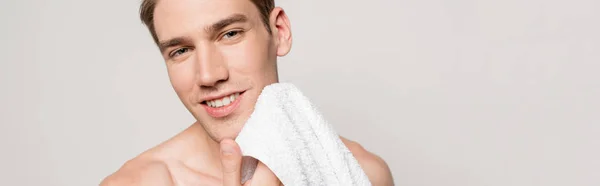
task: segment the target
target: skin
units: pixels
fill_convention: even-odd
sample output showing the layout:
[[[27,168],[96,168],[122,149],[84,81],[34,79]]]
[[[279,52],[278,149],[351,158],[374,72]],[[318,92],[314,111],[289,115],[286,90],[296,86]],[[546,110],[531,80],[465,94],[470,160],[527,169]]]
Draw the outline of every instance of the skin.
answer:
[[[241,186],[241,153],[238,145],[233,141],[252,112],[253,107],[262,88],[270,84],[278,82],[277,67],[277,57],[285,56],[291,50],[292,40],[290,22],[283,9],[277,7],[270,13],[269,24],[272,32],[268,32],[256,7],[248,0],[189,0],[167,1],[163,0],[158,2],[154,14],[155,27],[159,42],[159,47],[166,63],[171,83],[179,98],[197,121],[184,131],[124,164],[119,170],[103,180],[100,186],[186,186],[190,185]],[[352,153],[368,176],[373,185],[393,185],[391,174],[387,165],[382,159],[366,150],[357,143],[340,137]],[[216,117],[208,113],[204,101],[228,95],[240,91],[242,96],[236,109],[224,116]],[[260,163],[252,179],[243,185],[282,185],[275,175],[264,164]]]

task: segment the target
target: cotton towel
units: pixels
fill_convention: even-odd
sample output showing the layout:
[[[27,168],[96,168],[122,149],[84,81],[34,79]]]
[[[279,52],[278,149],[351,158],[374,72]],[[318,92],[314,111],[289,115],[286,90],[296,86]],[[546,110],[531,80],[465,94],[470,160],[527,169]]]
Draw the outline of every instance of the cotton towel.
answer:
[[[250,160],[254,157],[270,168],[284,185],[295,186],[323,185],[332,186],[366,186],[371,185],[366,175],[350,151],[343,143],[331,125],[327,123],[315,107],[301,92],[297,87],[289,83],[277,83],[265,87],[258,99],[253,112],[236,139],[244,156],[243,173],[243,180],[247,180],[255,170],[256,161]]]

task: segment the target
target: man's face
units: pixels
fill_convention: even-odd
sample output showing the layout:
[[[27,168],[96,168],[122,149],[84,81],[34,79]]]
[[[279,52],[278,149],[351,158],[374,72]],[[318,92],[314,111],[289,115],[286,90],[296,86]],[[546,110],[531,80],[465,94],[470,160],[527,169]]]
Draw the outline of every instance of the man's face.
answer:
[[[160,0],[157,5],[154,12],[154,20],[155,28],[162,54],[166,62],[171,83],[178,96],[186,107],[205,129],[214,141],[220,141],[225,138],[235,138],[252,112],[256,101],[262,89],[266,86],[278,81],[276,61],[278,55],[285,55],[289,50],[289,46],[283,46],[276,31],[270,34],[263,23],[258,10],[250,0],[180,0],[174,1]],[[277,25],[278,15],[271,21]],[[271,27],[276,30],[278,26]]]

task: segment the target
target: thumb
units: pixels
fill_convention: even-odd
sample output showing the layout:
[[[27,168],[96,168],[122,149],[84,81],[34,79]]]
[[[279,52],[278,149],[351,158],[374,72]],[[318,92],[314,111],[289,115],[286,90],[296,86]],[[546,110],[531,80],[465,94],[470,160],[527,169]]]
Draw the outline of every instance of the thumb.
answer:
[[[223,179],[223,186],[241,186],[241,169],[242,157],[240,149],[236,142],[230,139],[225,139],[220,142],[221,154],[221,159],[223,176],[222,181]]]
[[[252,179],[251,179],[249,180],[248,180],[245,182],[243,186],[251,186],[252,184]]]

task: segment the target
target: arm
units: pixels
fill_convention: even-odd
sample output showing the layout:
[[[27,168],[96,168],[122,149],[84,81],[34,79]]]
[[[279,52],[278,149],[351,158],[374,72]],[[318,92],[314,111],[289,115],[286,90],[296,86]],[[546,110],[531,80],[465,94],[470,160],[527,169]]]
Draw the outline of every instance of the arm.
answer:
[[[342,141],[348,148],[352,153],[359,163],[361,167],[365,172],[373,186],[394,186],[393,180],[390,169],[387,164],[383,159],[376,155],[364,149],[361,145],[357,143],[341,137]]]

